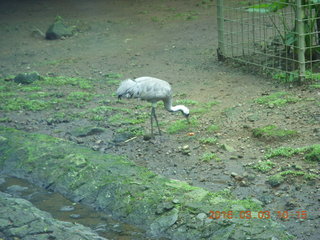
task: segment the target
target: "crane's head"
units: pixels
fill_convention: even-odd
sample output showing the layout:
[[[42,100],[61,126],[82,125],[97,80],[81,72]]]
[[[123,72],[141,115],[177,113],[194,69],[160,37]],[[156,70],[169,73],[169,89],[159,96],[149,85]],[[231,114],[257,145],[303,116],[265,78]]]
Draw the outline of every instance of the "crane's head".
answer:
[[[188,108],[182,105],[180,106],[180,110],[186,118],[187,122],[190,123],[189,118],[190,112]]]

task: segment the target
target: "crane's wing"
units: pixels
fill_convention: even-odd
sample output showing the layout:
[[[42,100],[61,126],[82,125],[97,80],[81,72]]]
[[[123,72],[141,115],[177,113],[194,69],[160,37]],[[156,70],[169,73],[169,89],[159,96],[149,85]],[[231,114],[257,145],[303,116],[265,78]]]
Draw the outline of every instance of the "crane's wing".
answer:
[[[129,98],[138,98],[152,102],[156,102],[160,100],[164,100],[171,97],[172,93],[171,92],[171,87],[169,83],[163,80],[155,78],[149,77],[141,77],[134,80],[129,79],[122,82],[121,83],[117,91],[118,98],[124,97]]]

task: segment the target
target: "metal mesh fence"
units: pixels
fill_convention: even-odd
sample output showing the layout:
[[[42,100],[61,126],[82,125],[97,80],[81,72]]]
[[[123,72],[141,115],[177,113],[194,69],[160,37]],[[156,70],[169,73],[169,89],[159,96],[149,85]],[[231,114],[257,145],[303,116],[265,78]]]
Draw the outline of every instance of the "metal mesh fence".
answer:
[[[261,71],[270,73],[274,76],[280,74],[286,78],[299,79],[303,79],[312,73],[320,72],[320,0],[265,0],[245,1],[217,0],[219,44],[218,50],[220,59],[229,58],[244,63],[258,66]]]

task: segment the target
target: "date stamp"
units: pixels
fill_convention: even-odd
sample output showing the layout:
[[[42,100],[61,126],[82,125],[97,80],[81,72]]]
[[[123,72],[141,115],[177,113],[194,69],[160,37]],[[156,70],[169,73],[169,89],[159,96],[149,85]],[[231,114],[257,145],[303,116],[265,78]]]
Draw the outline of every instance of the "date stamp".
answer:
[[[307,219],[307,211],[270,211],[266,210],[268,211],[260,211],[256,212],[250,211],[236,211],[238,212],[230,211],[211,211],[210,210],[208,219],[271,219],[271,217],[275,217],[283,220],[292,219],[290,218],[297,219]]]

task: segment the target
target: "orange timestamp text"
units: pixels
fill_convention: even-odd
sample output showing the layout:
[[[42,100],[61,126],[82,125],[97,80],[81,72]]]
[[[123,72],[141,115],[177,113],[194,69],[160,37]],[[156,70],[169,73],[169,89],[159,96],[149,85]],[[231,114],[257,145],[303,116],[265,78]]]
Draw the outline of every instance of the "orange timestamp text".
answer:
[[[307,211],[260,211],[256,212],[248,211],[235,211],[237,212],[231,211],[211,211],[210,210],[208,219],[271,219],[272,216],[282,219],[282,220],[291,218],[300,219],[307,219]]]

